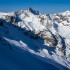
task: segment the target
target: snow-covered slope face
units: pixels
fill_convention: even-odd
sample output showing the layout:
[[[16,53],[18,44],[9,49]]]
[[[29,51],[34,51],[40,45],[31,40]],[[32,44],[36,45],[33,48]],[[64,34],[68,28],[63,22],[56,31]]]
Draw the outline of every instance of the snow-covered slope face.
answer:
[[[70,32],[70,11],[67,11],[63,13],[54,14],[50,15],[51,14],[46,15],[46,14],[43,15],[39,14],[39,12],[31,8],[30,8],[26,10],[21,10],[16,12],[2,13],[0,13],[0,47],[3,51],[0,51],[2,53],[5,55],[4,51],[8,55],[10,56],[12,53],[9,51],[13,51],[13,52],[12,60],[11,57],[9,61],[14,60],[14,62],[16,58],[18,58],[17,61],[22,62],[20,65],[16,63],[13,62],[11,63],[15,65],[11,70],[13,70],[14,67],[14,70],[15,70],[17,66],[18,67],[17,70],[21,70],[19,69],[21,66],[22,70],[25,68],[25,70],[28,69],[22,66],[21,65],[27,63],[22,63],[24,62],[23,58],[29,58],[28,61],[29,62],[32,60],[29,60],[33,58],[33,62],[35,62],[36,60],[36,64],[33,63],[30,64],[31,67],[32,66],[32,64],[35,69],[36,70],[38,70],[36,68],[38,68],[41,70],[47,70],[45,69],[51,70],[52,68],[47,68],[47,66],[50,67],[52,65],[53,69],[54,70],[63,70],[67,68],[70,69],[70,34],[69,36]],[[0,65],[3,67],[4,64],[4,67],[5,65],[5,63],[3,64],[3,60],[1,58],[0,63],[1,61]],[[37,60],[41,61],[47,64],[42,65],[41,63],[40,65],[38,61],[37,63]],[[36,66],[37,67],[35,68],[35,66],[33,65],[38,65],[37,64],[38,64],[43,68],[40,68]],[[19,54],[21,58],[22,56],[22,59],[17,55],[17,51]],[[5,59],[6,57],[1,54],[0,55],[0,56],[4,57]],[[23,56],[23,55],[27,54],[25,55],[29,55],[27,56]],[[8,68],[6,65],[6,69],[7,67],[8,69],[11,67]],[[31,54],[32,57],[30,57]],[[8,59],[9,57],[7,56]],[[15,55],[15,58],[13,58],[14,57]],[[22,53],[26,53],[24,54]],[[31,68],[30,66],[30,70]],[[8,53],[9,52],[11,53]],[[9,66],[9,63],[8,64]]]
[[[69,36],[70,32],[70,11],[65,11],[67,12],[55,14],[51,17],[53,17],[53,23],[54,21],[53,25],[58,34],[63,38],[65,45],[66,50],[65,48],[66,52],[65,55],[68,57],[70,57],[70,34]]]

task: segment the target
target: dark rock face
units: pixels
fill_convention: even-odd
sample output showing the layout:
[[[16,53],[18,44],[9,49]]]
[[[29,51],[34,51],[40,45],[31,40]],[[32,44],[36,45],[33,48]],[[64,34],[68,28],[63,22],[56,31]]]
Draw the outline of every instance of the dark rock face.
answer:
[[[29,11],[34,14],[37,15],[39,15],[39,12],[38,11],[31,8],[28,8],[28,12]]]
[[[3,26],[3,22],[1,20],[0,22],[0,26]]]

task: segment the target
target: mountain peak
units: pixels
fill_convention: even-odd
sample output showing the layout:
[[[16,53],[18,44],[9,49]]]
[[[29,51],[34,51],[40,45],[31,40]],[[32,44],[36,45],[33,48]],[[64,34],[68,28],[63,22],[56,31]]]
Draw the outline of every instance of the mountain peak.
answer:
[[[70,13],[70,10],[68,10],[64,12],[69,13]]]
[[[70,10],[68,10],[66,11],[59,14],[61,14],[65,16],[66,16],[70,15]]]
[[[35,15],[39,15],[39,11],[36,10],[31,8],[30,6],[27,10]]]
[[[15,14],[21,15],[24,11],[25,10],[20,10],[14,13],[17,13]]]

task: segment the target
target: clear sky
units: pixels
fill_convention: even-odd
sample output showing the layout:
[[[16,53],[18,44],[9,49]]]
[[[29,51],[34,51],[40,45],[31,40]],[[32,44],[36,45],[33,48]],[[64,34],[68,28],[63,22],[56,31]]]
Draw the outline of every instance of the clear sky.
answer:
[[[37,10],[41,13],[54,13],[63,12],[67,10],[70,10],[70,0],[0,0],[0,11],[3,12],[7,12],[21,10],[22,9],[23,10],[28,9],[26,8],[31,7]]]

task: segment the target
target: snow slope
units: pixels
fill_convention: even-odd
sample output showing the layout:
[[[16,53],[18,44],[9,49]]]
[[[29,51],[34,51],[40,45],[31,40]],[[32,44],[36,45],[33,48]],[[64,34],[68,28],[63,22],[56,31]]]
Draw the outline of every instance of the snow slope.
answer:
[[[41,59],[39,58],[37,53],[38,49],[35,47],[39,45],[40,46],[41,41],[39,44],[38,41],[38,40],[31,39],[30,37],[25,35],[24,32],[26,32],[26,30],[23,31],[23,30],[8,23],[3,22],[5,23],[4,27],[5,26],[9,29],[9,33],[5,33],[7,32],[7,29],[1,26],[0,27],[0,69],[3,70],[24,70],[22,69],[26,70],[30,70],[28,69],[34,70],[38,69],[42,70],[45,69],[43,70],[49,69],[47,70],[52,69],[53,69],[56,70],[54,69],[60,70],[51,64],[47,63]],[[40,48],[42,47],[40,47],[38,47]],[[35,56],[36,55],[38,56]]]

